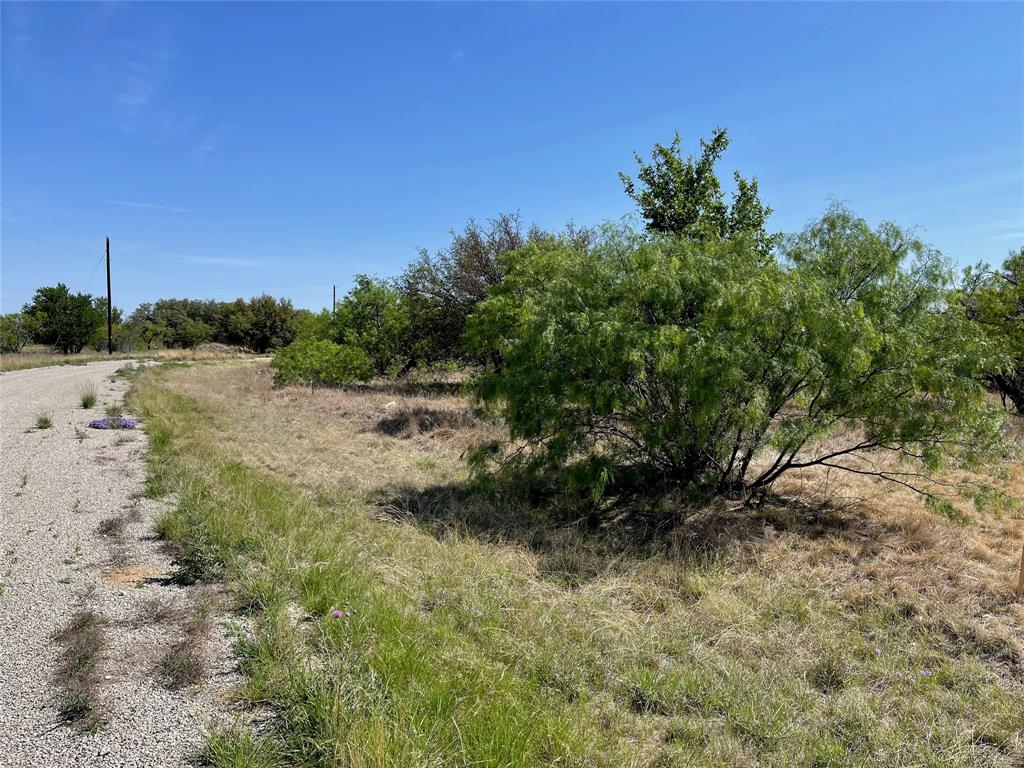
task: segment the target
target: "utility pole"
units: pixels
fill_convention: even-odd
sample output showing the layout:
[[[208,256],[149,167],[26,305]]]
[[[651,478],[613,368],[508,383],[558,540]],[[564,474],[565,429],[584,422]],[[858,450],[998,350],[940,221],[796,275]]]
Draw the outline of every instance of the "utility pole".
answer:
[[[106,269],[107,291],[107,329],[108,355],[112,355],[113,351],[112,334],[112,304],[111,287],[110,264],[110,244],[109,237],[106,237]]]
[[[332,317],[336,312],[336,285],[332,285]]]

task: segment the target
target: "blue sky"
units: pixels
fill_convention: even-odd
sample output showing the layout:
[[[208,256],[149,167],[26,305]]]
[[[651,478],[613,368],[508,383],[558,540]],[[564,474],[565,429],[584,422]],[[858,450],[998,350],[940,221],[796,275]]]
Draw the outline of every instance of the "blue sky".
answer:
[[[481,219],[511,209],[547,228],[617,219],[634,210],[616,175],[633,167],[632,155],[679,132],[690,149],[717,124],[727,128],[733,141],[720,170],[758,176],[776,231],[796,230],[837,198],[874,223],[884,219],[919,228],[925,239],[963,264],[1001,259],[1024,240],[1024,4],[343,4],[257,3],[23,4],[2,3],[2,162],[0,310],[16,311],[37,286],[63,281],[76,290],[102,291],[101,237],[111,235],[116,305],[127,308],[168,295],[227,299],[266,291],[315,309],[329,303],[332,281],[344,292],[355,273],[395,275],[420,247],[436,249],[471,216]]]

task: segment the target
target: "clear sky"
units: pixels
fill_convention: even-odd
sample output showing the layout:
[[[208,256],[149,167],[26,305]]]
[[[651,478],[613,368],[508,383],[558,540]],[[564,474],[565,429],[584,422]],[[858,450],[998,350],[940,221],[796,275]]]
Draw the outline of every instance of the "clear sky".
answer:
[[[404,4],[252,3],[26,4],[2,3],[2,312],[17,310],[37,286],[63,281],[75,290],[102,291],[102,236],[112,236],[115,304],[126,308],[169,295],[226,299],[267,291],[313,308],[329,305],[332,281],[345,291],[355,273],[396,275],[421,246],[434,250],[468,219],[513,210],[547,228],[617,219],[634,210],[616,175],[633,167],[632,155],[680,132],[689,150],[717,124],[727,128],[733,141],[720,170],[758,176],[776,231],[797,230],[836,197],[870,220],[917,226],[925,239],[961,263],[998,260],[1024,239],[1024,4]]]

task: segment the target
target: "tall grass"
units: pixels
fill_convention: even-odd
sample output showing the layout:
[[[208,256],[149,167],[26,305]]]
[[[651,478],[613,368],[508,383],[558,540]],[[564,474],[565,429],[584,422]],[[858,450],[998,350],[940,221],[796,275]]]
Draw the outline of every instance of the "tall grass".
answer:
[[[95,405],[97,398],[95,387],[91,385],[85,385],[80,392],[80,402],[83,409],[90,409]]]
[[[468,523],[485,513],[512,520],[536,513],[515,497],[499,501],[454,491],[421,497],[398,520],[366,505],[367,495],[343,484],[298,485],[293,478],[240,461],[236,437],[253,434],[254,424],[240,391],[227,392],[223,410],[211,410],[169,389],[166,372],[147,371],[134,383],[132,409],[145,417],[150,436],[150,493],[177,492],[178,504],[160,521],[159,532],[177,547],[185,580],[225,578],[235,584],[256,632],[239,646],[246,698],[271,705],[279,717],[265,738],[223,732],[212,736],[207,753],[215,764],[436,766],[847,765],[1012,765],[1024,755],[1021,681],[999,670],[1022,661],[1013,640],[990,634],[983,640],[941,607],[881,583],[829,584],[818,572],[794,567],[795,553],[741,539],[711,547],[659,546],[603,550],[574,529],[521,536],[511,524],[486,538],[474,535]],[[279,405],[257,395],[260,410],[287,409],[280,420],[294,419],[298,402],[283,395]],[[433,520],[447,513],[464,522],[450,527],[416,519],[433,499]],[[530,550],[547,536],[565,546]],[[275,432],[281,445],[264,444],[268,456],[291,437]]]

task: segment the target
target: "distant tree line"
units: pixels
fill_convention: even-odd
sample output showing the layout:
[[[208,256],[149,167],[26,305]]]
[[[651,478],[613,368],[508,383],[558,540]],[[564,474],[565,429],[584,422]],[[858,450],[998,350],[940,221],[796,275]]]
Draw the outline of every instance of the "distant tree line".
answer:
[[[291,344],[309,311],[295,309],[289,300],[262,295],[248,300],[240,299],[230,302],[208,300],[166,299],[139,305],[128,317],[116,306],[112,312],[114,346],[119,351],[151,350],[157,348],[194,348],[205,342],[223,343],[261,353]],[[39,288],[21,312],[0,316],[0,350],[8,353],[21,351],[27,343],[43,344],[65,354],[77,353],[88,347],[98,350],[107,349],[106,299],[82,293],[73,293],[62,283],[56,286]]]

